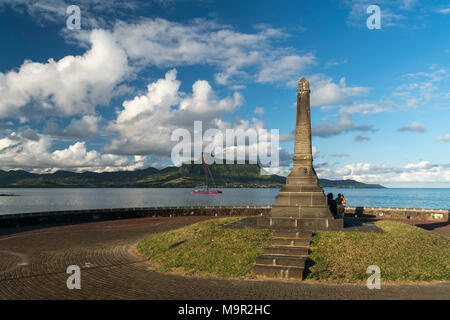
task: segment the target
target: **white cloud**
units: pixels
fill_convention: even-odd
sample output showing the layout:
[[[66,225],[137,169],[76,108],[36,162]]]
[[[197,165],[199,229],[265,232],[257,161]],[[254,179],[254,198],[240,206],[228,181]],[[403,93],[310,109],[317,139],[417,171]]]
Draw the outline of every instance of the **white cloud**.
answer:
[[[438,70],[430,72],[421,72],[411,73],[405,74],[405,77],[414,79],[415,78],[427,78],[432,82],[436,82],[441,80],[448,76],[447,72],[445,68],[439,68]],[[439,65],[431,65],[429,70],[435,70],[438,66]],[[416,87],[421,85],[420,84],[416,84]]]
[[[117,119],[109,124],[109,130],[119,132],[120,139],[114,139],[111,144],[105,147],[106,151],[121,154],[154,154],[165,156],[169,156],[173,145],[170,141],[171,133],[178,128],[192,128],[195,120],[202,120],[205,128],[214,124],[214,119],[226,112],[231,112],[241,105],[243,101],[242,96],[236,92],[232,96],[221,99],[217,98],[209,83],[203,80],[196,81],[192,87],[192,94],[188,95],[179,91],[181,83],[176,78],[176,70],[167,71],[164,79],[160,79],[148,85],[148,90],[146,94],[123,103],[123,108],[118,114]]]
[[[293,53],[291,49],[272,47],[271,40],[287,36],[280,31],[267,26],[261,27],[253,34],[240,33],[227,26],[221,26],[205,20],[197,20],[188,24],[182,24],[160,19],[144,19],[134,25],[119,21],[111,31],[95,29],[95,30],[66,34],[70,38],[77,40],[79,45],[91,47],[83,56],[67,56],[57,61],[50,59],[47,63],[25,62],[18,70],[0,74],[0,117],[21,117],[25,115],[34,117],[55,116],[67,116],[94,113],[96,105],[108,105],[112,97],[123,92],[120,88],[121,82],[131,74],[132,66],[135,71],[144,66],[151,65],[163,68],[171,66],[194,65],[210,65],[217,68],[216,81],[236,89],[245,87],[237,82],[253,81],[266,82],[285,81],[298,76],[298,71],[313,62],[314,58],[310,53],[303,56]]]
[[[443,14],[450,14],[450,8],[443,8],[445,9],[440,9],[439,12]]]
[[[342,77],[339,82],[339,84],[334,83],[331,78],[325,78],[316,75],[311,77],[311,106],[315,106],[327,104],[334,104],[340,102],[349,97],[358,96],[367,94],[370,90],[370,88],[364,87],[347,87],[346,82],[346,78]]]
[[[436,166],[431,165],[431,163],[427,161],[422,161],[418,163],[410,163],[404,166],[404,169],[430,169]]]
[[[303,56],[296,55],[284,56],[279,59],[275,59],[272,61],[264,62],[260,71],[257,78],[257,82],[265,83],[270,82],[274,82],[282,80],[288,81],[290,79],[295,79],[299,78],[299,73],[305,69],[309,66],[315,63],[315,57],[310,54]]]
[[[319,157],[318,156],[320,152],[317,147],[313,146],[312,147],[312,154],[313,158]]]
[[[327,68],[328,68],[340,65],[345,64],[348,62],[347,59],[345,59],[341,61],[337,61],[336,59],[332,59],[330,60],[326,63],[324,67]]]
[[[398,131],[409,132],[420,133],[424,133],[427,129],[426,127],[417,122],[414,122],[410,125],[401,127],[397,129]]]
[[[443,135],[439,136],[436,140],[438,142],[450,142],[450,134],[446,134],[448,135]]]
[[[406,79],[408,82],[397,87],[393,94],[395,96],[403,100],[407,107],[416,107],[422,105],[429,105],[432,100],[438,98],[445,98],[447,94],[445,91],[440,91],[437,83],[448,77],[448,70],[437,65],[431,65],[428,71],[424,72],[406,73],[402,78]]]
[[[255,107],[254,112],[259,115],[264,115],[265,111],[264,112],[264,108],[260,107],[256,108]]]
[[[40,135],[38,140],[33,139],[29,139],[22,134],[13,132],[8,136],[0,139],[0,165],[3,170],[20,169],[30,170],[34,172],[52,172],[60,169],[78,171],[104,171],[133,170],[144,166],[145,157],[135,157],[131,158],[123,156],[108,154],[102,154],[94,150],[87,151],[85,142],[77,142],[69,146],[65,149],[50,151],[52,146],[51,140],[48,136]]]
[[[144,19],[135,24],[117,23],[111,31],[99,30],[84,30],[73,34],[64,33],[71,39],[88,48],[85,54],[80,56],[67,56],[58,61],[51,59],[46,63],[25,62],[18,70],[0,74],[0,117],[16,117],[22,122],[52,118],[47,124],[46,133],[56,136],[89,139],[98,134],[102,119],[96,115],[96,106],[109,104],[111,97],[123,93],[124,82],[131,73],[146,65],[153,65],[161,68],[174,65],[208,64],[217,68],[216,81],[234,88],[243,88],[234,78],[238,76],[243,80],[268,82],[273,81],[284,81],[291,77],[297,77],[296,73],[315,58],[309,54],[300,56],[291,49],[271,46],[271,40],[287,36],[280,31],[267,26],[260,26],[254,35],[237,32],[227,26],[220,26],[204,20],[197,20],[188,24],[173,23],[162,19]],[[243,97],[236,91],[232,96],[221,99],[217,98],[209,83],[203,80],[195,81],[190,95],[179,91],[180,84],[176,79],[176,71],[170,71],[165,77],[149,85],[147,93],[125,102],[115,121],[107,127],[110,133],[119,135],[104,148],[109,153],[128,155],[167,155],[171,148],[170,135],[175,128],[192,126],[193,120],[203,120],[206,128],[216,126],[222,113],[231,112],[242,104]],[[82,154],[83,145],[74,144],[71,148],[50,152],[51,144],[46,147],[45,152],[53,157]],[[73,118],[66,128],[60,130],[57,117],[72,117],[80,114],[81,118]],[[272,79],[270,68],[278,68],[277,74]],[[39,166],[43,161],[31,161],[29,166]],[[252,120],[252,126],[258,126],[256,120]],[[86,157],[93,154],[86,151]]]
[[[264,147],[270,155],[272,133],[266,132],[264,122],[256,118],[249,120],[224,121],[219,118],[225,113],[233,111],[242,104],[242,98],[239,93],[235,93],[232,97],[218,98],[207,81],[199,80],[194,83],[191,94],[178,91],[181,84],[176,78],[176,70],[167,71],[164,79],[159,79],[149,85],[147,93],[123,103],[123,108],[118,114],[116,120],[111,122],[109,126],[109,131],[119,133],[119,138],[113,140],[104,150],[109,153],[131,155],[155,155],[161,158],[169,159],[174,145],[178,143],[170,141],[173,131],[181,128],[189,131],[192,139],[194,138],[193,129],[195,121],[202,121],[202,130],[204,134],[207,129],[216,129],[216,136],[203,142],[203,147],[210,146],[217,159],[227,159],[227,151],[244,154],[247,160],[250,152],[256,156],[259,149]],[[220,134],[224,138],[227,129],[241,130],[241,132],[248,135],[252,132],[257,132],[257,141],[246,140],[240,141],[234,146],[225,146]],[[291,156],[287,155],[283,149],[279,148],[281,166],[291,162]],[[175,165],[188,159],[172,159]],[[195,158],[195,154],[190,155]]]
[[[241,151],[245,154],[247,159],[250,152],[257,156],[259,148],[264,148],[270,155],[271,151],[271,141],[276,137],[268,130],[266,130],[264,121],[254,118],[250,120],[240,120],[232,122],[228,121],[224,121],[217,119],[213,120],[214,125],[213,127],[221,132],[224,137],[227,129],[232,129],[236,131],[240,131],[245,135],[250,135],[251,132],[256,132],[257,136],[257,141],[251,142],[250,140],[243,143],[237,142],[234,147],[222,146],[222,142],[220,139],[211,141],[212,145],[219,151],[217,154],[219,158],[227,159],[225,152],[228,150],[233,150],[236,152]],[[292,155],[287,154],[285,150],[279,147],[278,147],[280,166],[284,166],[292,162]]]
[[[321,178],[336,179],[351,179],[363,182],[370,183],[408,182],[412,182],[416,183],[423,182],[450,182],[450,166],[433,164],[427,161],[423,161],[416,163],[410,163],[399,167],[382,164],[360,163],[356,163],[348,164],[344,166],[336,168],[332,166],[317,168],[318,174]]]
[[[0,72],[0,117],[18,117],[23,115],[35,117],[41,115],[64,115],[68,116],[78,114],[92,113],[96,105],[104,105],[108,104],[116,85],[126,76],[129,71],[126,54],[117,44],[110,33],[106,31],[95,30],[90,33],[89,41],[93,47],[82,56],[67,56],[57,61],[49,59],[48,63],[39,63],[27,61],[16,71],[11,71],[5,74]]]
[[[123,19],[129,16],[128,11],[136,12],[138,8],[141,8],[147,4],[133,0],[122,1],[120,0],[109,0],[105,1],[99,0],[79,0],[75,1],[59,0],[0,0],[0,10],[3,6],[7,6],[21,13],[25,12],[38,21],[42,25],[48,22],[63,24],[68,16],[66,12],[67,7],[74,4],[79,6],[81,10],[81,26],[83,29],[90,28],[97,28],[110,26],[112,22],[111,15],[114,15],[115,19]]]
[[[398,86],[393,94],[394,95],[405,101],[407,107],[416,107],[422,104],[426,103],[430,101],[437,96],[435,92],[438,88],[431,82],[426,82],[412,83]]]
[[[287,81],[298,77],[299,72],[313,63],[316,58],[311,54],[300,55],[290,48],[276,48],[270,43],[274,40],[287,37],[283,32],[266,25],[259,27],[257,33],[242,33],[234,30],[228,26],[220,25],[210,21],[199,19],[187,24],[173,22],[158,18],[156,19],[144,19],[134,24],[120,22],[115,25],[113,32],[117,40],[125,49],[130,59],[135,60],[142,64],[148,64],[166,68],[187,65],[204,64],[216,67],[218,71],[215,75],[215,81],[222,85],[236,85],[238,76],[240,82],[245,81],[268,82]]]
[[[345,105],[340,108],[340,112],[343,113],[351,113],[349,114],[360,113],[366,115],[375,114],[392,110],[391,107],[383,106],[378,104],[366,103],[354,103],[356,104]]]

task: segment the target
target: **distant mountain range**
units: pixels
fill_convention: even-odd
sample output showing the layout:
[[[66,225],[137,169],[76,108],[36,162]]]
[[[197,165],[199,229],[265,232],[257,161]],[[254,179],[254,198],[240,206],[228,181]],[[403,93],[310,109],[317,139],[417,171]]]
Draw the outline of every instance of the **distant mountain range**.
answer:
[[[86,187],[152,187],[156,188],[173,187],[186,187],[190,188],[204,184],[204,169],[202,164],[184,164],[180,167],[168,167],[161,170],[151,167],[146,169],[131,171],[105,172],[100,173],[90,172],[77,173],[68,171],[58,171],[52,174],[36,174],[21,170],[7,171],[0,170],[0,187],[27,187],[52,188],[75,187],[79,188]],[[259,166],[255,164],[213,164],[208,166],[208,170],[213,174],[209,178],[211,187],[280,187],[285,184],[286,178],[278,175],[262,175]],[[340,180],[336,181],[324,179],[319,179],[319,184],[323,187],[352,188],[385,188],[377,184],[366,184],[352,180]]]
[[[379,184],[367,184],[353,180],[337,180],[319,179],[319,183],[321,187],[328,188],[381,188],[387,188]]]

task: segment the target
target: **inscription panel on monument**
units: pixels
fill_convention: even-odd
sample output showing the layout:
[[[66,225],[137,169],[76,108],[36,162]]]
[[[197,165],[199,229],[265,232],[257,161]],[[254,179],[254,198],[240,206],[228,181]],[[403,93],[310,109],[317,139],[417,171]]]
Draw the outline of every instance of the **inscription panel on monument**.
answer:
[[[296,129],[295,140],[295,154],[310,154],[311,152],[311,148],[310,131],[307,125],[305,124],[299,124],[301,125],[297,125]]]

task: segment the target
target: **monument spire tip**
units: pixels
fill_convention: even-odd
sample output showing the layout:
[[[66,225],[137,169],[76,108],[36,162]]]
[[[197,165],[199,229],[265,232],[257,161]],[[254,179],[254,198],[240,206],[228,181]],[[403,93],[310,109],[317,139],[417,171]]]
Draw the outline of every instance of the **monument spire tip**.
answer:
[[[309,82],[306,78],[302,77],[298,82],[298,92],[309,92],[310,90],[309,86]]]

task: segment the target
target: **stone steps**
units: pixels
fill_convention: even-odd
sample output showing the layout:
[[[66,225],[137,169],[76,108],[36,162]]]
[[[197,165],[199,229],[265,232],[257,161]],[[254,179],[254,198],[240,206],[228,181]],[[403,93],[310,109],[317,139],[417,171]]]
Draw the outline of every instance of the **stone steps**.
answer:
[[[315,230],[339,230],[343,228],[343,219],[325,218],[301,218],[279,217],[266,217],[258,217],[257,224],[259,227],[263,227],[277,229],[292,229]]]
[[[328,206],[304,206],[292,207],[286,206],[274,205],[270,212],[272,217],[305,218],[331,218],[331,213]]]
[[[294,231],[284,230],[277,230],[273,232],[271,239],[279,238],[298,239],[310,239],[312,235],[312,232],[293,230]]]
[[[296,256],[300,257],[304,257],[308,255],[309,253],[309,248],[301,247],[297,247],[277,246],[270,246],[263,249],[263,254],[274,255]]]
[[[307,231],[291,230],[276,230],[272,235],[269,241],[269,246],[263,249],[262,254],[256,259],[256,263],[253,269],[253,274],[261,277],[275,279],[293,279],[302,280],[306,260],[308,259],[310,240],[312,233]]]
[[[304,268],[293,267],[277,266],[255,265],[253,269],[253,273],[259,276],[276,279],[303,279],[303,274]]]
[[[256,260],[256,265],[275,266],[296,267],[300,268],[304,268],[306,257],[290,256],[268,255],[260,255]]]
[[[273,246],[277,246],[296,247],[308,247],[311,240],[307,239],[299,239],[281,238],[274,238],[270,240],[270,245]]]

